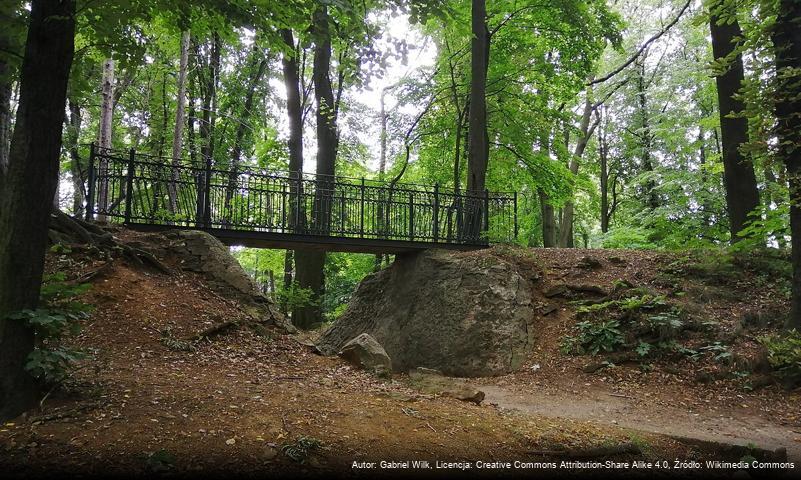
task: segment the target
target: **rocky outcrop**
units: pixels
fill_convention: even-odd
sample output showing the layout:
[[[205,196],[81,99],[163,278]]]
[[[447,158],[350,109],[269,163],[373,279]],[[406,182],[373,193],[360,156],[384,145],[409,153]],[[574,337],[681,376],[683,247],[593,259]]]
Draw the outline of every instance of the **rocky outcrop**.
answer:
[[[176,230],[160,234],[152,234],[141,237],[145,241],[141,246],[155,253],[162,258],[169,258],[171,263],[183,270],[202,274],[210,288],[226,298],[236,298],[251,316],[276,325],[290,332],[296,331],[289,321],[278,309],[271,299],[258,292],[252,280],[239,263],[230,253],[229,248],[213,236],[203,231],[185,230]]]
[[[180,241],[171,243],[170,252],[177,257],[183,270],[198,272],[204,274],[212,287],[217,289],[234,290],[242,294],[251,295],[256,293],[255,285],[249,275],[244,271],[239,263],[229,252],[229,248],[211,235],[202,231],[185,230],[187,231],[175,231],[175,237]]]
[[[363,333],[345,344],[339,354],[344,359],[364,369],[375,373],[379,375],[387,375],[391,373],[392,369],[391,360],[382,346],[369,334]]]
[[[469,377],[499,375],[518,369],[531,350],[534,340],[536,313],[532,298],[534,274],[520,271],[520,265],[490,251],[456,253],[444,251],[431,250],[416,254],[399,255],[392,266],[368,277],[360,284],[344,314],[318,341],[318,350],[327,355],[336,355],[349,341],[366,332],[379,342],[392,360],[392,368],[396,371],[407,371],[420,367],[436,369],[447,375]]]

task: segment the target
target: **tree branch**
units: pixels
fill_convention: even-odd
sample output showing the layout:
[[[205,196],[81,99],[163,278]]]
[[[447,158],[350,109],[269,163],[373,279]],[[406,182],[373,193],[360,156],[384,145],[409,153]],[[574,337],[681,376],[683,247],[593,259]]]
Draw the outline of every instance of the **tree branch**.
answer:
[[[689,7],[693,0],[688,0],[670,23],[669,23],[661,30],[644,42],[638,50],[625,62],[603,77],[596,79],[588,83],[587,86],[589,86],[605,82],[619,73],[634,62],[648,47],[652,43],[660,38],[672,28],[678,22]]]

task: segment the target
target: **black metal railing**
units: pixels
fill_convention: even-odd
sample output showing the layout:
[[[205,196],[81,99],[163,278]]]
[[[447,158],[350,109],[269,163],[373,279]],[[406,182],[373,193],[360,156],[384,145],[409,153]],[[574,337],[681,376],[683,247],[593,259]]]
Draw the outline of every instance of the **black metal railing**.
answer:
[[[327,176],[289,172],[274,173],[246,167],[220,169],[210,164],[192,164],[138,153],[104,149],[91,145],[90,160],[87,217],[131,224],[238,230],[318,236],[474,245],[511,241],[517,236],[517,193],[493,193],[486,191],[477,196],[431,186]]]

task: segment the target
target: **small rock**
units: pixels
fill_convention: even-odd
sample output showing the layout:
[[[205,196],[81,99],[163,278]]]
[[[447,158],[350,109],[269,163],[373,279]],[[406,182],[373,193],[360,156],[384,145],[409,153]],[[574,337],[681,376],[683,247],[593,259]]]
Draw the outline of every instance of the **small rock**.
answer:
[[[696,374],[695,378],[695,382],[704,384],[713,382],[715,378],[714,377],[713,375],[707,372],[700,372]]]
[[[235,438],[229,438],[231,439],[228,439],[224,442],[228,445],[234,445],[236,442]]]
[[[578,267],[588,269],[597,269],[602,267],[601,261],[594,257],[590,256],[586,256],[581,258],[577,265]]]
[[[540,312],[542,316],[546,316],[553,312],[557,310],[558,308],[556,305],[552,304],[548,304],[546,305],[540,309]]]
[[[608,261],[614,265],[623,266],[623,265],[627,265],[628,263],[626,260],[621,257],[617,256],[611,256],[607,258]]]
[[[366,333],[363,333],[346,343],[338,355],[349,362],[366,370],[371,371],[381,376],[389,375],[392,370],[391,359],[379,342],[375,340],[372,336]]]
[[[273,446],[267,446],[264,451],[263,458],[266,460],[270,460],[274,459],[277,455],[277,449]]]
[[[603,288],[597,285],[587,284],[571,284],[566,286],[566,288],[572,291],[579,293],[584,293],[597,295],[602,296],[606,296],[609,294]]]
[[[595,373],[595,372],[604,368],[608,366],[608,362],[594,362],[596,363],[591,363],[582,368],[583,373]]]
[[[443,395],[460,400],[474,403],[478,406],[484,400],[485,394],[483,391],[472,388],[468,386],[465,386],[460,388],[444,391]]]
[[[551,287],[546,290],[543,294],[545,297],[550,298],[563,295],[567,293],[568,289],[566,285],[562,284],[558,284]]]

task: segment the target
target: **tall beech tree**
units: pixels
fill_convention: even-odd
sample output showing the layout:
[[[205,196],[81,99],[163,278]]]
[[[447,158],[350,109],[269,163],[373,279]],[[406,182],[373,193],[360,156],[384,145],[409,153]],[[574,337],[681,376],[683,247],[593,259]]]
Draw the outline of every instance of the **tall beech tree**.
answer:
[[[792,239],[791,252],[793,269],[792,292],[792,301],[788,327],[797,329],[801,327],[801,2],[794,0],[779,0],[774,3],[778,6],[776,20],[772,33],[776,62],[777,91],[775,109],[777,120],[776,132],[778,139],[778,155],[786,165],[790,197],[790,220]]]
[[[472,32],[471,45],[471,67],[469,119],[469,144],[467,170],[467,192],[471,195],[480,196],[485,189],[486,185],[486,178],[489,156],[489,142],[487,124],[486,88],[490,46],[490,36],[486,21],[487,13],[485,0],[472,0],[471,19]],[[476,237],[481,229],[483,213],[478,209],[469,209],[469,214],[465,221],[469,236]]]
[[[722,147],[727,208],[730,223],[731,243],[739,240],[738,232],[742,230],[748,220],[748,214],[759,206],[759,196],[753,164],[741,151],[741,147],[748,142],[748,121],[743,115],[744,103],[738,96],[744,82],[744,71],[742,55],[738,49],[738,39],[742,38],[742,33],[733,3],[725,0],[716,0],[710,7],[710,26],[713,54],[718,69],[723,69],[715,77],[716,81],[720,120],[720,131]]]
[[[68,79],[73,57],[75,26],[75,2],[71,0],[32,0],[24,56],[21,69],[19,101],[6,172],[0,172],[0,290],[0,419],[12,418],[31,406],[37,399],[37,384],[25,368],[27,358],[34,348],[35,332],[19,320],[8,318],[11,313],[24,309],[35,309],[38,303],[43,271],[52,199],[57,187],[62,132],[65,110]]]
[[[300,46],[296,45],[292,29],[284,28],[279,31],[286,51],[282,57],[282,68],[287,100],[287,115],[289,127],[289,136],[287,144],[289,156],[288,169],[290,177],[294,182],[290,184],[290,197],[289,224],[303,229],[303,214],[299,215],[298,204],[302,190],[300,179],[303,171],[303,107],[301,97],[300,72]],[[294,261],[295,255],[293,250],[286,250],[284,265],[284,287],[289,288],[294,280]]]
[[[176,182],[178,181],[177,174],[177,168],[180,163],[182,152],[183,131],[186,123],[185,115],[186,97],[186,90],[188,66],[188,61],[190,41],[190,32],[186,30],[181,34],[179,69],[177,79],[177,86],[178,92],[173,136],[172,153],[172,164],[174,168],[172,175],[172,182],[168,190],[169,194],[169,208],[171,213],[177,212],[177,201]]]
[[[314,43],[313,80],[316,105],[317,161],[316,170],[317,190],[315,194],[315,208],[312,214],[311,222],[318,234],[329,229],[331,203],[327,196],[328,185],[332,184],[335,171],[338,142],[334,97],[334,93],[330,77],[332,47],[328,7],[323,4],[316,7],[313,18],[312,35]],[[297,280],[299,287],[312,290],[315,303],[297,308],[292,315],[293,324],[300,328],[308,328],[322,321],[322,311],[319,303],[324,292],[324,270],[326,255],[324,251],[310,250],[296,250],[295,260]]]

